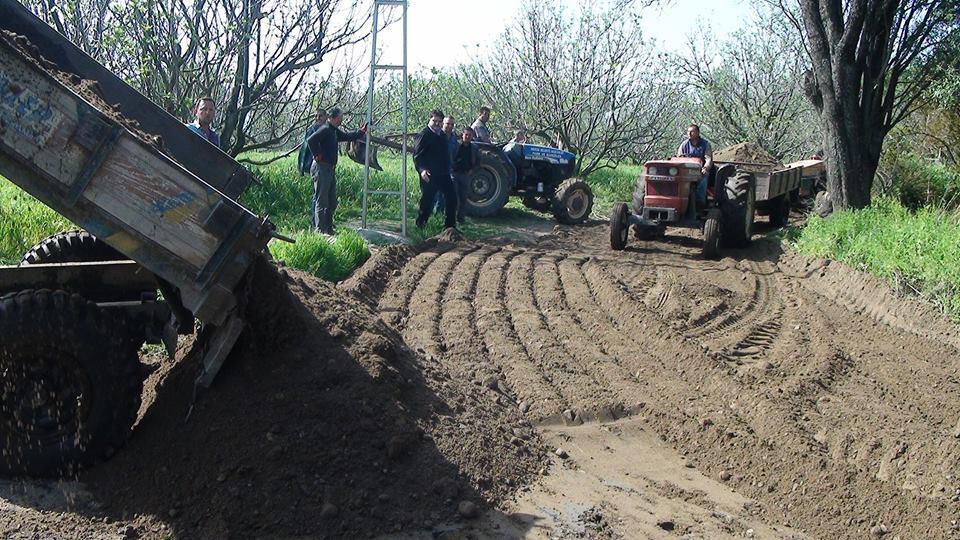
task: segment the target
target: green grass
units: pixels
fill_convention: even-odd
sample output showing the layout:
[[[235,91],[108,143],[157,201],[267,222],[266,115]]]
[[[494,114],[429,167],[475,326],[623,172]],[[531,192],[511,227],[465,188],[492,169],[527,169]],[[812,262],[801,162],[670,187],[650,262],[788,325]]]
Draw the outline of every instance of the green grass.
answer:
[[[311,231],[300,232],[293,234],[296,244],[274,241],[269,246],[271,254],[277,259],[292,267],[311,273],[325,280],[337,282],[346,278],[369,258],[370,252],[367,243],[353,230],[340,231],[334,238]]]
[[[608,217],[614,203],[619,202],[632,202],[632,194],[635,188],[637,177],[642,173],[643,165],[634,165],[622,164],[614,169],[601,169],[591,174],[588,180],[594,194],[594,204],[593,215],[604,220]]]
[[[897,289],[916,293],[931,301],[960,323],[960,212],[926,206],[914,212],[903,207],[899,202],[889,199],[880,199],[868,208],[857,211],[838,211],[825,220],[813,215],[794,243],[799,252],[812,256],[835,259],[889,280]]]
[[[0,264],[17,264],[24,253],[45,237],[55,233],[73,228],[70,222],[32,197],[4,178],[0,176]]]

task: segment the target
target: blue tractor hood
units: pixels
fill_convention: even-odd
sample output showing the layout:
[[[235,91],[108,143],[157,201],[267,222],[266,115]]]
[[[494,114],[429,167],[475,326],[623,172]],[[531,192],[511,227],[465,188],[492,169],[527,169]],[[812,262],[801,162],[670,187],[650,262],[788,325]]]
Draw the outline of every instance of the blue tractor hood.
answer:
[[[522,144],[523,156],[525,160],[538,161],[542,161],[560,165],[566,165],[572,163],[575,158],[575,154],[552,147],[528,144]]]

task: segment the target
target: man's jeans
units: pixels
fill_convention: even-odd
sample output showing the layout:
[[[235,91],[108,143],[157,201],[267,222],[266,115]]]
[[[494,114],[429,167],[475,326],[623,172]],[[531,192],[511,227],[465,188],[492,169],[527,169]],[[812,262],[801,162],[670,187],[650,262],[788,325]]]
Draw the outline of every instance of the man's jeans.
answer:
[[[334,215],[337,204],[336,183],[335,170],[331,165],[314,162],[311,168],[314,189],[313,196],[313,225],[315,229],[328,233],[332,233]]]
[[[707,197],[707,187],[709,175],[705,175],[698,183],[696,189],[696,199],[699,204],[706,201]]]

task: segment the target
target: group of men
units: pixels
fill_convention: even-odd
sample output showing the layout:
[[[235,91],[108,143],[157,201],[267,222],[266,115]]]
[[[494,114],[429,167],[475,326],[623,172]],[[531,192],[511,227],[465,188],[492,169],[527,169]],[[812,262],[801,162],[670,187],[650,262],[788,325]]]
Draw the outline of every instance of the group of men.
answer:
[[[455,119],[438,109],[432,110],[427,125],[420,133],[414,148],[414,164],[418,173],[422,195],[416,220],[417,227],[423,228],[434,209],[442,207],[445,218],[445,227],[455,227],[465,220],[464,211],[469,190],[470,174],[478,162],[477,150],[472,141],[491,142],[488,125],[491,109],[485,106],[479,108],[479,113],[473,125],[463,127],[458,138],[455,132]],[[308,130],[300,151],[298,167],[301,174],[310,174],[313,181],[312,220],[314,229],[327,234],[334,234],[334,214],[337,206],[336,171],[339,143],[358,140],[364,137],[367,130],[366,123],[357,131],[345,132],[340,129],[344,114],[338,107],[328,111],[319,108],[315,114],[314,123]],[[712,165],[713,154],[710,142],[701,136],[698,124],[689,124],[686,137],[677,150],[677,155],[697,157],[703,161],[702,178],[696,188],[696,204],[699,209],[706,205],[708,171]],[[195,121],[186,126],[215,146],[220,146],[219,135],[211,128],[216,111],[216,104],[212,97],[206,96],[199,99],[194,108]],[[526,133],[520,129],[504,149],[508,156],[526,140]]]
[[[417,227],[424,227],[439,198],[442,202],[446,227],[454,227],[465,220],[464,212],[469,184],[469,173],[477,165],[478,155],[471,141],[490,142],[490,132],[487,126],[491,112],[489,107],[480,107],[478,117],[471,127],[464,127],[458,137],[455,133],[455,120],[438,109],[431,111],[428,124],[420,134],[414,148],[414,164],[418,173],[422,195],[416,221]],[[328,111],[320,108],[315,112],[313,125],[308,128],[299,154],[298,169],[301,174],[310,174],[313,182],[312,221],[314,229],[327,234],[335,234],[334,217],[337,205],[336,170],[339,143],[359,140],[365,136],[367,129],[366,123],[357,131],[345,132],[340,129],[344,114],[338,107]],[[198,99],[193,111],[196,119],[186,126],[213,145],[220,147],[219,137],[212,125],[216,111],[216,103],[212,97],[206,96]]]
[[[481,107],[477,120],[472,127],[464,127],[458,138],[454,132],[454,118],[437,109],[432,111],[427,125],[418,137],[414,150],[414,164],[418,173],[422,193],[416,225],[423,228],[435,206],[438,195],[442,195],[446,227],[453,227],[464,222],[464,210],[469,182],[469,172],[476,166],[478,157],[472,140],[490,142],[490,132],[486,125],[490,115],[489,107]],[[334,234],[333,220],[337,202],[335,170],[339,143],[358,140],[364,137],[367,130],[366,123],[357,131],[345,132],[338,128],[344,119],[341,109],[335,108],[328,113],[322,108],[316,112],[313,125],[308,130],[299,155],[299,170],[301,174],[310,173],[313,180],[313,225],[319,232]]]
[[[478,160],[477,150],[471,141],[490,142],[490,133],[486,124],[490,116],[490,108],[481,106],[478,117],[472,126],[465,126],[457,137],[454,118],[437,109],[431,111],[428,124],[420,133],[414,148],[414,165],[419,175],[421,196],[416,224],[418,228],[423,228],[434,209],[442,205],[445,218],[445,227],[449,228],[465,221],[465,209],[470,180],[470,172],[476,167]]]

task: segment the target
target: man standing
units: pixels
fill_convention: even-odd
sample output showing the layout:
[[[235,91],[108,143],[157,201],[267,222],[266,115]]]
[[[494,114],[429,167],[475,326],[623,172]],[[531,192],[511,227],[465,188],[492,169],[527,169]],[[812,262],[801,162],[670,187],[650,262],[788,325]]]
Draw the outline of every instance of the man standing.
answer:
[[[218,134],[212,128],[212,124],[216,111],[216,104],[213,98],[209,96],[204,96],[199,99],[194,108],[195,121],[185,125],[191,130],[202,137],[210,143],[218,147],[220,146],[220,142]]]
[[[448,148],[450,155],[451,162],[452,164],[454,153],[456,152],[457,140],[454,134],[454,130],[455,122],[453,116],[447,116],[443,119],[442,130],[447,139]],[[436,212],[442,212],[445,207],[445,203],[442,191],[438,191],[436,196],[435,207]],[[450,173],[453,178],[453,171],[451,167]]]
[[[428,125],[420,134],[414,149],[414,164],[420,176],[420,185],[422,194],[419,206],[419,213],[415,223],[418,228],[423,228],[431,214],[437,191],[442,191],[445,201],[445,228],[456,227],[457,196],[450,176],[451,165],[448,141],[441,128],[444,116],[443,112],[435,108],[431,113]]]
[[[313,201],[313,224],[316,229],[327,234],[334,234],[333,220],[337,204],[336,183],[335,169],[338,157],[338,146],[340,142],[357,140],[364,136],[367,128],[365,123],[360,130],[348,133],[341,131],[339,127],[343,120],[343,112],[338,108],[333,108],[329,113],[328,120],[318,130],[308,137],[306,142],[314,159],[311,169],[314,188]]]
[[[473,128],[477,141],[481,142],[490,143],[491,141],[491,134],[487,126],[487,122],[490,120],[491,108],[482,105],[479,110],[479,114],[476,120],[471,127]]]
[[[700,136],[700,130],[698,124],[689,124],[687,132],[687,137],[678,148],[677,153],[678,156],[688,156],[697,157],[703,160],[703,164],[701,169],[702,179],[698,182],[696,192],[696,206],[698,210],[706,207],[707,183],[710,169],[713,163],[713,156],[712,147],[709,141]]]
[[[309,174],[314,161],[313,156],[306,141],[309,137],[327,122],[328,116],[327,111],[322,108],[318,108],[314,117],[314,123],[307,130],[302,144],[300,150],[298,162],[298,168],[301,175]]]
[[[453,156],[453,177],[457,195],[457,223],[465,223],[465,211],[467,198],[470,188],[471,172],[477,164],[478,159],[476,147],[472,143],[475,131],[470,127],[463,127],[461,139],[455,148],[455,152]]]

